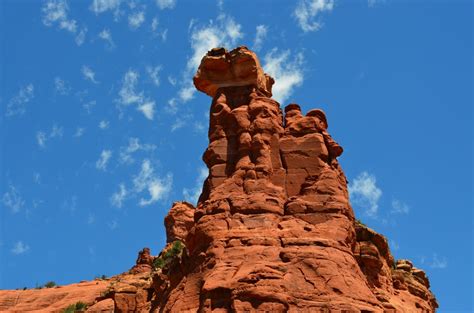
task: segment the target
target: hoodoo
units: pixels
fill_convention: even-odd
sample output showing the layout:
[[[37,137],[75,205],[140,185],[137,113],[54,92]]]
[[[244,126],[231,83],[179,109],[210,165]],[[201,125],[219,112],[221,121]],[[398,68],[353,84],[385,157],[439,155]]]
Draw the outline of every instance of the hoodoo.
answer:
[[[263,72],[256,55],[244,46],[230,51],[221,48],[213,49],[203,58],[194,80],[196,88],[212,97],[210,112],[209,145],[203,157],[210,171],[187,235],[182,237],[187,251],[176,268],[169,268],[165,287],[157,286],[160,309],[166,311],[196,311],[279,312],[290,311],[313,312],[338,310],[376,312],[388,311],[407,312],[433,312],[437,305],[424,272],[413,267],[409,261],[395,261],[383,236],[356,222],[348,197],[347,180],[337,160],[344,150],[328,133],[328,122],[323,110],[315,109],[304,114],[296,103],[288,105],[283,113],[278,102],[270,98],[273,79]],[[175,215],[173,207],[169,215]]]
[[[288,104],[283,112],[278,102],[271,98],[274,80],[264,72],[256,55],[244,46],[230,51],[220,48],[213,49],[205,55],[194,78],[196,88],[213,98],[210,109],[209,144],[202,158],[209,169],[197,207],[185,202],[175,202],[165,220],[167,245],[159,256],[151,256],[148,249],[142,250],[134,267],[128,272],[112,278],[106,290],[90,304],[89,311],[144,312],[422,312],[435,312],[437,304],[425,273],[407,260],[395,261],[383,236],[357,222],[349,201],[346,178],[337,159],[344,151],[328,132],[328,119],[322,110],[314,109],[304,114],[298,104]]]

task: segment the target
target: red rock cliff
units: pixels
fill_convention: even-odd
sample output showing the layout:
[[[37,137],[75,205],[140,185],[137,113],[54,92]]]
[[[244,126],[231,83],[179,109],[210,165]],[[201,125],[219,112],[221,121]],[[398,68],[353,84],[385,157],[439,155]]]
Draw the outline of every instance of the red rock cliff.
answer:
[[[347,180],[337,160],[343,149],[329,136],[327,119],[323,111],[316,109],[303,114],[297,104],[289,104],[283,113],[278,102],[270,98],[273,79],[264,73],[255,54],[243,46],[229,52],[222,48],[211,50],[204,58],[194,79],[195,87],[213,98],[210,110],[209,145],[203,157],[210,173],[194,214],[194,222],[184,240],[187,255],[182,258],[177,275],[171,268],[162,280],[167,282],[166,289],[157,284],[159,307],[162,311],[242,312],[261,311],[274,312],[295,311],[314,312],[336,310],[379,312],[392,310],[397,312],[434,311],[437,305],[424,272],[414,268],[409,261],[394,261],[384,237],[356,222],[348,199]]]
[[[142,250],[134,267],[127,273],[112,278],[106,290],[90,304],[89,312],[371,312],[434,312],[437,306],[425,273],[406,260],[395,261],[383,236],[356,222],[348,197],[346,178],[337,160],[344,150],[328,133],[328,122],[323,111],[316,109],[303,114],[297,104],[287,105],[283,114],[278,102],[271,98],[272,78],[263,72],[256,55],[243,46],[229,52],[222,48],[210,50],[204,58],[194,79],[196,88],[212,97],[210,112],[209,145],[202,157],[210,170],[197,207],[185,202],[175,202],[165,220],[168,244],[158,257],[151,256],[149,249]]]

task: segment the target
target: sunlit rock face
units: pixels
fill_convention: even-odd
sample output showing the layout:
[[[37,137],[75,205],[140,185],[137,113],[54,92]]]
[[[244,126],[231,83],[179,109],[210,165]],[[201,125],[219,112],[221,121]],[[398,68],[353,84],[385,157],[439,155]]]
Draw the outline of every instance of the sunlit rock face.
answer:
[[[304,113],[297,104],[287,105],[283,113],[279,103],[271,98],[272,78],[265,74],[256,55],[244,46],[230,51],[220,48],[213,49],[204,57],[194,79],[196,88],[212,97],[210,110],[209,145],[202,157],[209,170],[198,205],[194,212],[194,223],[185,240],[187,254],[180,265],[179,280],[171,277],[166,289],[161,291],[159,308],[165,311],[195,311],[280,312],[291,311],[314,312],[337,310],[380,312],[394,310],[398,312],[433,311],[437,305],[424,272],[394,261],[384,237],[356,222],[348,199],[347,180],[337,160],[344,150],[328,133],[328,121],[323,111],[318,109]]]
[[[271,98],[273,79],[264,72],[256,55],[244,46],[230,51],[220,48],[213,49],[204,56],[194,79],[196,88],[212,97],[209,127],[209,145],[202,157],[209,170],[197,207],[185,202],[175,202],[165,219],[167,245],[158,256],[152,256],[147,248],[139,252],[136,264],[130,271],[111,278],[105,286],[102,281],[95,287],[102,295],[86,299],[91,312],[434,312],[437,305],[424,272],[407,260],[395,261],[383,236],[357,222],[349,202],[346,178],[337,160],[344,150],[328,133],[328,120],[320,108],[302,112],[299,104],[288,104],[283,112],[278,102]],[[17,307],[34,309],[35,297],[60,300],[40,293],[19,294],[0,292],[0,310],[13,310],[22,301],[31,305]],[[58,308],[67,303],[61,303],[50,307]]]

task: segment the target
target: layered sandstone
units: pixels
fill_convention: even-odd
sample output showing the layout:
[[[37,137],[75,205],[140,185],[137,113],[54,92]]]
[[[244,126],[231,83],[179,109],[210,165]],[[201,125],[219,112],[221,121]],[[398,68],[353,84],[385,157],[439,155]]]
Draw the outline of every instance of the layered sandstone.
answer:
[[[194,214],[194,223],[184,241],[186,253],[167,273],[163,271],[161,280],[166,286],[155,284],[160,309],[166,312],[179,311],[236,311],[241,312],[260,311],[275,312],[294,311],[315,312],[336,310],[381,312],[390,310],[399,312],[434,311],[437,305],[424,272],[399,262],[395,263],[384,237],[365,227],[356,223],[348,198],[347,181],[337,159],[344,149],[329,136],[326,115],[320,110],[312,110],[304,114],[296,103],[288,105],[283,113],[278,102],[269,97],[272,85],[261,81],[272,82],[259,66],[258,58],[244,46],[229,52],[223,49],[213,49],[204,57],[194,80],[197,88],[213,97],[210,110],[209,145],[203,157],[210,171]],[[256,79],[241,78],[233,73],[250,72]],[[242,54],[247,60],[241,63],[236,61]]]
[[[165,220],[167,245],[158,256],[152,256],[148,248],[140,251],[136,264],[131,270],[111,279],[105,291],[89,303],[89,312],[364,312],[434,312],[437,306],[425,273],[407,260],[395,261],[384,237],[356,221],[349,201],[346,178],[337,159],[344,150],[329,134],[327,118],[322,110],[314,109],[304,114],[298,104],[290,104],[282,111],[278,102],[271,98],[272,78],[264,73],[256,55],[243,46],[229,52],[222,48],[210,50],[204,58],[194,79],[195,87],[213,98],[210,110],[209,145],[202,158],[210,170],[197,206],[176,201]]]

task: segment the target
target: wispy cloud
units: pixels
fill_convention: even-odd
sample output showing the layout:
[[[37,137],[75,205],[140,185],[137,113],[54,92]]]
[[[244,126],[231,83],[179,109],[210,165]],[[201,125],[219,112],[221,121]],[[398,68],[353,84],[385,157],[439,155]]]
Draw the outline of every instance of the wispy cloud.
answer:
[[[12,249],[11,250],[12,254],[16,255],[20,255],[25,253],[29,251],[30,249],[30,247],[26,244],[22,242],[24,241],[17,241],[14,245]]]
[[[143,91],[136,91],[139,77],[139,72],[129,69],[125,74],[122,80],[122,86],[119,92],[119,99],[117,99],[118,103],[122,106],[119,109],[122,115],[122,108],[130,105],[135,104],[138,111],[140,111],[147,119],[152,120],[154,119],[155,105],[156,105],[154,101],[145,97]]]
[[[75,195],[74,195],[69,198],[64,200],[61,207],[62,207],[62,209],[72,214],[77,210],[77,205],[78,197]]]
[[[319,19],[319,15],[323,12],[329,12],[333,10],[334,6],[334,0],[299,0],[299,1],[293,13],[293,14],[302,30],[305,32],[315,31],[319,30],[323,26]]]
[[[76,130],[75,134],[74,132],[74,137],[78,138],[82,137],[85,131],[85,128],[81,127],[77,127]]]
[[[152,151],[156,149],[156,145],[150,144],[144,144],[140,143],[140,139],[138,138],[130,137],[129,140],[128,144],[129,145],[120,147],[120,152],[119,157],[120,163],[125,164],[131,164],[135,161],[133,157],[134,154],[141,151],[146,152]]]
[[[118,10],[121,2],[121,0],[93,0],[92,4],[91,4],[90,8],[94,13],[98,14],[111,10],[111,11]]]
[[[84,66],[86,65],[82,66],[81,71],[84,77],[84,79],[88,80],[94,83],[94,84],[98,84],[99,83],[95,78],[95,72],[88,66]]]
[[[110,125],[109,121],[105,120],[101,120],[99,123],[99,125],[98,125],[101,130],[103,130],[108,129]]]
[[[112,151],[110,150],[102,150],[102,151],[99,158],[96,162],[96,168],[100,170],[105,171],[107,167],[109,161],[112,156]]]
[[[37,143],[40,147],[41,148],[45,148],[46,146],[47,138],[48,140],[46,133],[42,131],[38,131],[36,134],[36,137]]]
[[[265,55],[263,67],[267,73],[275,79],[275,83],[272,89],[273,98],[282,104],[293,93],[294,89],[302,84],[304,80],[303,68],[304,62],[304,57],[302,53],[293,53],[288,50],[281,52],[275,48]]]
[[[195,186],[191,188],[184,188],[183,191],[183,195],[188,202],[195,204],[197,204],[200,194],[201,194],[204,180],[206,179],[209,173],[208,169],[205,167],[201,167],[199,170],[199,174],[195,182]]]
[[[119,186],[119,190],[117,192],[113,193],[110,199],[111,204],[116,207],[119,208],[121,208],[123,204],[123,203],[126,198],[128,194],[125,184],[121,183]]]
[[[142,112],[145,117],[150,120],[153,120],[155,111],[155,102],[149,100],[139,105],[137,108],[138,111]]]
[[[160,86],[160,82],[159,73],[161,70],[161,66],[157,66],[151,67],[153,66],[147,66],[146,69],[148,75],[150,79],[156,87],[158,87]]]
[[[112,38],[112,34],[110,30],[108,29],[103,29],[98,35],[99,38],[103,40],[108,44],[108,48],[112,49],[113,48],[115,47],[115,44]]]
[[[254,41],[253,46],[253,48],[255,51],[259,51],[261,49],[263,42],[267,36],[268,28],[266,25],[259,25],[257,26],[256,27],[256,32]]]
[[[368,7],[371,8],[372,8],[380,4],[385,2],[387,0],[368,0],[367,3],[368,3]]]
[[[172,176],[173,175],[169,174],[164,177],[160,177],[155,174],[153,166],[151,164],[150,160],[147,159],[143,160],[140,172],[137,176],[134,177],[133,182],[135,192],[140,193],[144,191],[148,191],[149,199],[141,198],[138,205],[142,206],[146,206],[154,203],[167,197],[171,191],[172,183]]]
[[[56,77],[54,80],[55,90],[57,94],[62,95],[68,95],[71,89],[69,85],[66,81],[59,77]]]
[[[156,0],[156,3],[157,5],[161,10],[166,9],[172,9],[174,8],[176,4],[176,0]]]
[[[31,101],[34,97],[34,85],[30,83],[26,86],[20,88],[17,95],[10,99],[7,105],[6,110],[6,116],[9,117],[17,115],[23,115],[26,111],[26,104]]]
[[[371,217],[376,217],[378,210],[378,204],[379,200],[382,195],[382,191],[376,186],[376,180],[375,176],[370,174],[366,172],[363,172],[355,178],[349,185],[349,191],[352,203],[355,204],[364,209],[366,214]]]
[[[184,103],[190,100],[194,97],[195,89],[191,80],[187,77],[191,77],[197,70],[202,58],[211,48],[224,46],[225,47],[233,47],[243,36],[241,29],[241,25],[235,21],[233,17],[221,13],[214,22],[212,19],[207,25],[203,26],[198,25],[193,19],[189,26],[191,35],[190,39],[191,43],[192,53],[187,62],[186,69],[182,75],[187,78],[181,86],[177,96],[168,101],[168,112],[176,113],[179,102]]]
[[[128,21],[129,27],[133,30],[135,30],[139,28],[145,21],[145,15],[144,11],[138,11],[140,12],[135,12],[130,14],[128,17]]]
[[[49,133],[49,134],[44,131],[37,131],[36,136],[37,144],[38,144],[40,148],[45,148],[48,140],[58,138],[62,138],[63,136],[63,127],[57,126],[59,125],[54,124],[51,129]]]
[[[119,92],[119,102],[124,105],[128,105],[143,102],[143,92],[137,92],[136,89],[138,82],[139,74],[137,71],[129,69],[125,74],[122,80],[122,86]]]
[[[3,195],[1,199],[2,204],[6,207],[10,209],[12,213],[17,213],[24,207],[25,203],[25,201],[23,200],[19,191],[13,184],[9,184],[8,187],[8,191],[6,191]]]
[[[85,42],[86,36],[88,29],[86,28],[82,28],[78,33],[75,38],[75,41],[78,46],[80,46]]]
[[[42,6],[43,18],[43,24],[49,27],[56,25],[61,29],[74,33],[77,31],[77,22],[73,19],[69,19],[68,14],[69,10],[69,6],[65,0],[49,0]]]
[[[398,214],[408,214],[410,211],[410,207],[406,204],[400,201],[401,200],[394,199],[391,204],[392,206],[391,213]]]
[[[448,264],[448,262],[446,258],[444,257],[438,257],[438,255],[437,254],[433,254],[433,257],[431,263],[429,264],[431,268],[436,269],[442,269],[447,268]]]

